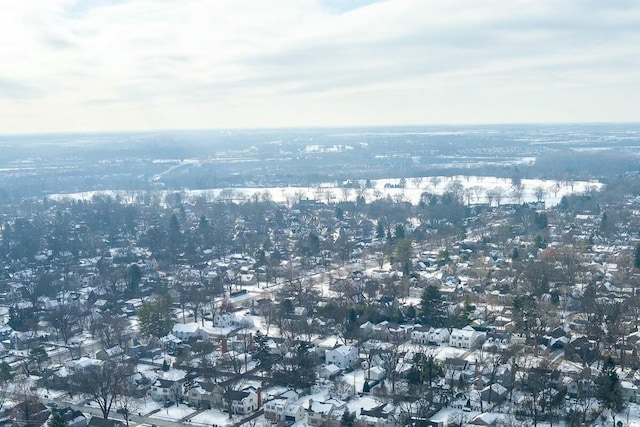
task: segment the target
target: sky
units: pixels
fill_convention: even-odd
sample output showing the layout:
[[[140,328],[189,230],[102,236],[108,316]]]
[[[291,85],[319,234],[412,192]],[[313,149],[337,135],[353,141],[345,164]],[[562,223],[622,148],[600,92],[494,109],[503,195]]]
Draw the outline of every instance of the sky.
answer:
[[[257,0],[0,0],[0,134],[52,132],[328,126],[514,123],[640,122],[640,1],[630,0]]]

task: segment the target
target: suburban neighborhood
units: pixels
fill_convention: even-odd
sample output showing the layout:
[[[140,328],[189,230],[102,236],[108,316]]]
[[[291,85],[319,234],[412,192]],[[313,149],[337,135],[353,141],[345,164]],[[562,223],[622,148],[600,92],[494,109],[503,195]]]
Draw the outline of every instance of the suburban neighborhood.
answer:
[[[343,198],[302,198],[277,204],[265,193],[240,200],[230,191],[215,199],[187,197],[177,192],[162,198],[139,197],[128,200],[97,194],[91,200],[31,199],[3,206],[0,246],[0,425],[130,426],[425,426],[606,425],[611,422],[640,426],[640,344],[638,288],[640,284],[640,179],[628,175],[622,184],[566,194],[557,205],[545,206],[546,191],[540,187],[535,200],[522,200],[522,183],[514,177],[511,188],[491,188],[481,197],[467,194],[455,179],[442,194],[429,193],[427,181],[398,182],[397,186],[424,189],[417,205],[397,197],[375,197],[366,182],[342,182]]]

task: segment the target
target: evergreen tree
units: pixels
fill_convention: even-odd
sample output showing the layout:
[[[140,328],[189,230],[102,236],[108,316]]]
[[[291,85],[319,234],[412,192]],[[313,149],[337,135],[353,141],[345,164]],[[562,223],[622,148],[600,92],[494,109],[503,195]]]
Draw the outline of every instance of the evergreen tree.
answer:
[[[50,359],[48,354],[44,346],[38,346],[30,350],[29,357],[29,361],[35,363],[39,372],[42,368],[42,365]]]
[[[10,382],[13,378],[12,370],[10,365],[7,362],[3,361],[4,362],[0,362],[0,383],[6,383]]]
[[[353,427],[355,423],[356,418],[355,413],[353,413],[347,410],[345,410],[342,417],[341,421],[341,425],[347,427]]]
[[[273,366],[275,362],[275,357],[272,353],[267,343],[268,337],[264,336],[259,330],[254,337],[254,344],[255,352],[254,357],[259,363],[259,369],[264,372],[271,373]]]
[[[444,304],[439,289],[434,285],[429,285],[423,292],[420,305],[422,321],[428,326],[437,327],[443,326],[445,317],[444,312]]]
[[[151,301],[144,303],[138,312],[138,316],[140,331],[145,335],[150,336],[154,336],[159,338],[167,335],[172,329],[174,322],[172,315],[170,296],[163,296]]]
[[[380,239],[384,238],[385,234],[385,231],[384,226],[381,220],[378,220],[376,230],[376,238]]]
[[[621,383],[617,373],[615,363],[609,355],[605,360],[600,374],[597,378],[596,383],[597,386],[596,395],[603,409],[609,410],[613,420],[613,425],[616,426],[616,415],[625,408],[625,403],[623,399]]]
[[[640,244],[637,244],[635,248],[635,252],[634,267],[636,268],[640,268]]]
[[[67,424],[62,417],[59,412],[59,411],[54,409],[52,414],[47,424],[48,426],[49,427],[66,427]]]

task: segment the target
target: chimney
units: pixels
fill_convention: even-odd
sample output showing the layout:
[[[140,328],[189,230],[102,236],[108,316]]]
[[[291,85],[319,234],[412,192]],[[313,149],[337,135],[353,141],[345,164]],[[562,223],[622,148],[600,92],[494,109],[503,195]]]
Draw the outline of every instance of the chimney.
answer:
[[[258,387],[256,393],[257,391],[257,404],[259,410],[262,406],[262,388],[260,387]]]
[[[221,342],[221,352],[223,353],[227,353],[228,351],[227,342],[227,338],[223,338]]]

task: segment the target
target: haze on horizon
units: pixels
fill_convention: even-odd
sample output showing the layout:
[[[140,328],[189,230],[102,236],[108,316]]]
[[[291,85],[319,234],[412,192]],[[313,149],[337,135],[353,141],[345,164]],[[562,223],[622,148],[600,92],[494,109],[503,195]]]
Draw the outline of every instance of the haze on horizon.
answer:
[[[0,134],[20,133],[211,128],[485,123],[640,122],[640,3],[630,0],[616,1],[486,0],[470,1],[400,0],[386,1],[364,0],[175,0],[164,2],[149,0],[60,0],[24,1],[0,0]]]

